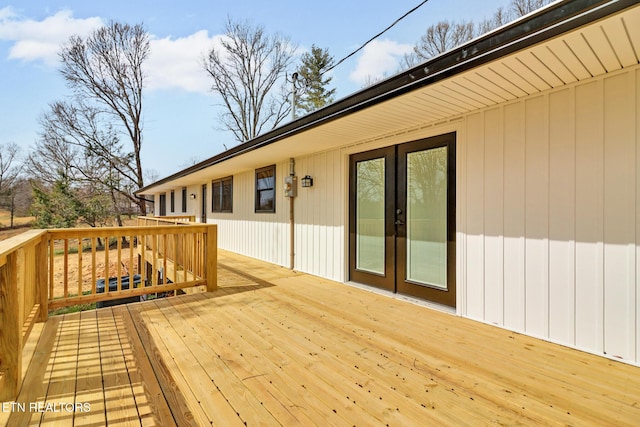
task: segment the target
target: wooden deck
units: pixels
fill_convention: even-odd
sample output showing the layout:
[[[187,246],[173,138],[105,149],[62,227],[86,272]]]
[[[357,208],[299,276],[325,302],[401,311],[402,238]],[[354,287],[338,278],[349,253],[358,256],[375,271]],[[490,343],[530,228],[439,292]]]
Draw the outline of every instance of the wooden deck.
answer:
[[[359,425],[421,426],[426,425],[638,425],[640,421],[640,368],[598,357],[408,303],[220,251],[219,256],[219,289],[213,293],[202,293],[50,318],[44,326],[38,342],[24,350],[33,354],[18,401],[26,408],[2,406],[0,421],[8,425],[110,425],[250,425]],[[67,412],[64,402],[80,407],[74,412]]]

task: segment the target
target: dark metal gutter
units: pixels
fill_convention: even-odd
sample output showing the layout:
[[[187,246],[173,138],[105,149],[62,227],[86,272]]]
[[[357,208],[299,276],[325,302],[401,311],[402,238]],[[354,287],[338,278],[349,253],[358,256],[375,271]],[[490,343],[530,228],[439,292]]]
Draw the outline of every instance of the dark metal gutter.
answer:
[[[638,0],[568,0],[542,9],[524,18],[507,25],[390,78],[295,120],[226,151],[138,190],[135,194],[143,194],[148,189],[191,174],[214,165],[348,115],[455,75],[495,60],[621,11],[638,4]]]

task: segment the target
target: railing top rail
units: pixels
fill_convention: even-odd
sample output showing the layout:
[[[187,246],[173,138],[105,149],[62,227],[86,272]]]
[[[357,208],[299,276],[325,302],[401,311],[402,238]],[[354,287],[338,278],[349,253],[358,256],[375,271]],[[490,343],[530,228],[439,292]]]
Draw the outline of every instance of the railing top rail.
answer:
[[[117,237],[135,235],[174,234],[172,233],[200,233],[207,232],[210,228],[211,224],[193,224],[175,225],[170,225],[131,226],[121,227],[78,228],[72,229],[54,229],[46,230],[51,234],[51,238],[71,238],[84,237],[84,238],[109,236],[110,237]]]
[[[182,216],[140,216],[136,219],[146,222],[165,223],[178,224],[182,225],[183,224],[187,224],[196,223],[195,216],[191,215],[186,215]]]
[[[0,241],[0,265],[4,264],[7,255],[17,250],[30,244],[38,243],[47,232],[47,230],[39,229],[32,229],[2,241]]]

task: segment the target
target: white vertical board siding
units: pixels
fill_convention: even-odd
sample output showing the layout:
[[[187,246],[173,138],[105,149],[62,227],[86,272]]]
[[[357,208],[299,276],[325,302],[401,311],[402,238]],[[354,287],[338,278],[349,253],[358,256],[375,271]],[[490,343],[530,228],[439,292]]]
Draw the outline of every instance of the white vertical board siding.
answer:
[[[633,86],[632,73],[625,73],[604,79],[604,250],[604,352],[617,357],[628,357],[635,352],[635,307],[635,150],[636,149],[634,116],[635,98],[629,95]]]
[[[344,180],[347,173],[345,169],[344,156],[340,150],[336,149],[296,159],[296,174],[299,180],[306,175],[312,176],[314,182],[313,186],[308,188],[302,188],[299,181],[298,196],[295,202],[295,215],[296,221],[295,236],[295,266],[297,270],[339,281],[345,281],[346,262],[344,250],[346,207],[344,203]]]
[[[339,281],[345,281],[344,229],[343,176],[346,172],[342,170],[343,164],[341,150],[334,150],[307,157],[295,159],[295,169],[298,180],[298,195],[294,202],[294,265],[294,269]],[[254,213],[255,183],[255,170],[233,175],[233,213],[208,213],[208,222],[218,224],[218,243],[221,248],[284,266],[290,267],[290,248],[289,199],[283,196],[283,178],[289,174],[289,160],[276,164],[276,213]],[[302,188],[300,180],[306,175],[312,176],[315,184],[310,188]]]
[[[576,126],[575,153],[576,217],[575,221],[576,247],[575,253],[576,315],[575,344],[579,347],[591,349],[603,353],[603,251],[604,247],[603,216],[604,173],[603,168],[603,112],[601,82],[597,81],[577,86],[575,90]]]
[[[283,190],[284,176],[289,174],[289,165],[287,161],[276,164],[275,195],[276,213],[255,213],[255,170],[247,171],[233,176],[233,213],[212,213],[208,207],[208,222],[218,224],[218,247],[283,266],[289,266],[289,204],[288,199],[284,197]]]
[[[638,276],[638,242],[640,218],[638,131],[640,95],[638,91],[639,70],[621,72],[511,103],[465,117],[465,158],[462,163],[465,189],[463,217],[465,281],[460,288],[464,294],[461,314],[564,344],[638,363],[640,350]]]
[[[485,118],[482,112],[468,117],[466,133],[467,137],[466,146],[466,157],[465,161],[466,169],[466,192],[465,207],[466,215],[464,228],[466,235],[466,248],[467,252],[465,258],[467,272],[466,277],[466,300],[465,314],[472,318],[485,319],[485,279],[484,275],[485,261],[485,246],[484,241],[485,237],[484,224],[485,207],[484,190],[484,160],[485,156],[484,135]]]
[[[504,164],[503,129],[502,122],[504,114],[500,108],[487,111],[484,115],[485,123],[484,148],[485,152],[484,161],[484,266],[485,291],[484,296],[486,321],[498,324],[504,323],[504,253],[503,249],[504,241],[504,204],[503,188]]]
[[[566,89],[549,94],[549,180],[550,184],[549,189],[549,337],[553,340],[573,343],[575,338],[575,297],[574,260],[575,244],[575,123],[573,111],[575,110],[573,89]]]
[[[545,95],[525,100],[525,249],[526,253],[525,268],[525,327],[527,332],[537,336],[548,336],[548,299],[549,295],[548,280],[549,257],[548,252],[548,220],[549,160],[548,121],[548,99]]]
[[[525,163],[524,108],[522,103],[506,105],[503,110],[504,116],[504,143],[503,147],[504,171],[504,198],[503,202],[504,236],[504,326],[514,330],[524,331],[525,327],[524,317],[525,309],[525,237]]]

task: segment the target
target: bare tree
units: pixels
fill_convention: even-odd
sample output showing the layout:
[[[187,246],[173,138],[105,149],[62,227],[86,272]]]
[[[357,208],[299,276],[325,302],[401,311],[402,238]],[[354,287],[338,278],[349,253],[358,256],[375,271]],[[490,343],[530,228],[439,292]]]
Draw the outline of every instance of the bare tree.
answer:
[[[511,0],[509,7],[510,12],[512,13],[513,19],[526,15],[538,9],[551,2],[553,0]]]
[[[511,1],[507,8],[499,7],[491,18],[483,21],[477,26],[478,31],[478,35],[480,35],[502,26],[514,20],[538,9],[551,2],[553,0],[511,0]]]
[[[21,171],[21,164],[18,164],[20,152],[20,147],[14,143],[8,143],[6,144],[0,144],[0,195],[10,192],[13,186]]]
[[[13,227],[15,206],[15,198],[18,184],[22,168],[22,164],[19,161],[21,149],[16,143],[9,143],[5,144],[0,144],[0,206],[10,209],[10,227]]]
[[[470,40],[474,37],[482,35],[506,24],[513,20],[539,9],[553,0],[512,0],[507,8],[499,7],[491,18],[482,21],[476,25],[472,22],[462,22],[458,23],[446,21],[442,21],[428,27],[425,33],[414,47],[414,52],[404,57],[399,68],[404,69],[412,67],[422,60],[429,59],[456,47]]]
[[[414,49],[415,54],[422,59],[428,59],[436,56],[464,43],[470,40],[474,37],[474,24],[471,22],[462,22],[458,23],[446,21],[441,21],[436,24],[429,26]]]
[[[361,86],[361,88],[365,88],[370,87],[382,81],[387,78],[387,76],[385,72],[384,74],[377,76],[376,76],[369,74],[365,77],[363,82]]]
[[[110,152],[109,148],[112,141],[91,139],[83,142],[79,139],[74,142],[89,149],[94,157],[108,163],[123,179],[134,182],[137,189],[145,186],[141,158],[142,140],[142,97],[145,78],[142,67],[150,51],[149,36],[141,24],[133,26],[116,22],[96,30],[84,39],[79,36],[74,36],[64,45],[60,54],[62,65],[61,73],[76,97],[75,111],[67,108],[68,104],[58,103],[65,110],[59,116],[56,105],[52,108],[53,118],[61,118],[64,123],[65,115],[72,116],[82,109],[91,108],[92,113],[103,117],[93,123],[107,123],[109,133],[124,134],[129,144],[126,150],[122,144],[116,150]],[[93,133],[94,129],[72,129],[79,138]],[[144,202],[136,200],[141,212],[146,214],[146,206]],[[126,162],[131,163],[131,167],[125,167]]]
[[[139,200],[133,195],[138,183],[133,155],[125,151],[118,138],[118,133],[109,123],[102,120],[104,116],[97,108],[82,103],[76,104],[57,102],[50,105],[50,110],[42,116],[40,122],[41,132],[35,148],[27,160],[26,166],[31,176],[46,184],[51,188],[64,177],[65,183],[74,194],[78,193],[80,202],[91,199],[85,195],[95,192],[109,197],[93,197],[89,204],[112,202],[109,207],[100,206],[100,212],[108,211],[114,214],[118,223],[121,224],[120,215],[121,198],[125,198],[131,203],[138,204]]]
[[[262,131],[274,128],[288,116],[291,106],[283,84],[285,75],[293,60],[296,48],[289,39],[278,35],[267,35],[261,26],[253,27],[246,23],[235,22],[229,19],[226,25],[226,36],[222,39],[220,47],[213,46],[204,60],[204,69],[213,78],[212,91],[220,95],[226,111],[220,117],[224,129],[231,131],[238,142],[245,142],[259,135]]]
[[[510,13],[503,8],[504,7],[499,7],[494,14],[492,18],[484,20],[480,22],[477,27],[478,36],[489,32],[506,24],[511,20]]]

